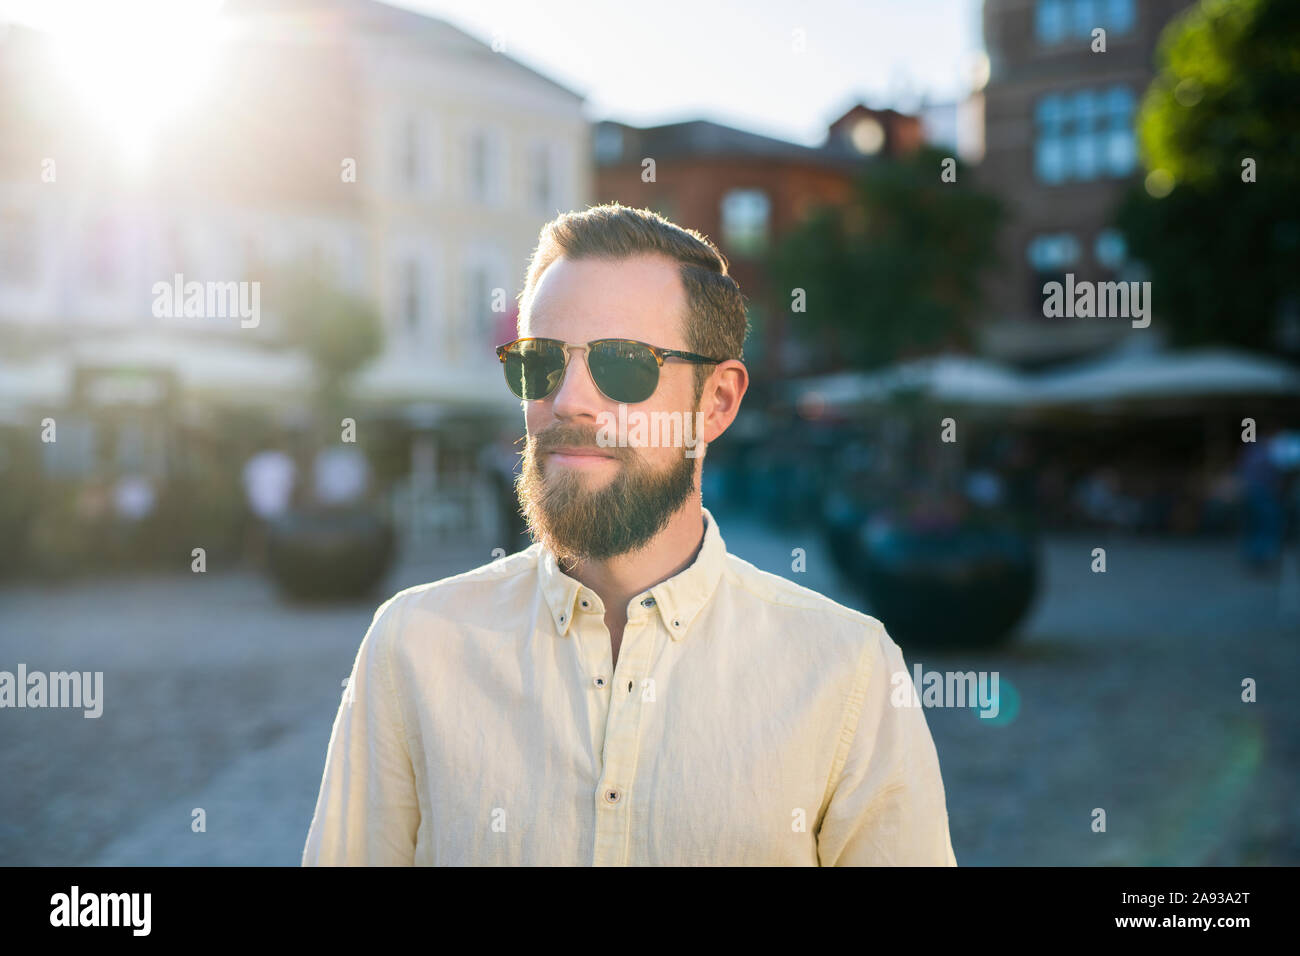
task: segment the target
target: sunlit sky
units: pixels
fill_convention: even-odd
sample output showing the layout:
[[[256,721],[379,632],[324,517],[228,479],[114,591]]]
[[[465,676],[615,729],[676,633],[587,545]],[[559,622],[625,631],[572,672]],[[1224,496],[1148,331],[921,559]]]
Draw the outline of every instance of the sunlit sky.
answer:
[[[485,42],[504,40],[506,53],[586,96],[589,117],[646,125],[701,117],[811,145],[822,140],[827,123],[856,102],[914,110],[924,95],[932,102],[951,102],[968,92],[982,50],[981,0],[656,0],[650,3],[586,0],[404,0],[394,4],[438,16]],[[104,55],[114,49],[105,37],[139,34],[176,36],[220,6],[220,0],[0,0],[0,19],[94,37]],[[177,45],[163,42],[152,47],[162,52]],[[793,49],[801,36],[803,52]]]

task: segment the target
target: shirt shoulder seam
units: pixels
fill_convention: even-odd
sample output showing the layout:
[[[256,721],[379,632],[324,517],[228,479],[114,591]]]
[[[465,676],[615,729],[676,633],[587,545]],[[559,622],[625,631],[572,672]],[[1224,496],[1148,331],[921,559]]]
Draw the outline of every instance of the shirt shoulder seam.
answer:
[[[455,585],[473,583],[501,583],[536,571],[537,565],[535,560],[523,559],[524,551],[460,573],[406,588],[394,595],[389,601],[404,605],[408,601],[429,592],[435,592],[450,588]],[[519,565],[513,569],[501,566],[506,562]]]
[[[754,589],[742,574],[737,573],[734,567],[728,566],[727,573],[734,582],[749,594],[770,605],[799,610],[831,614],[857,624],[880,625],[878,619],[864,613],[845,607],[824,594],[804,588],[778,575],[770,575],[786,585],[808,591],[816,600],[809,600],[805,603],[779,600],[770,595]]]
[[[392,610],[396,616],[394,620],[384,623],[378,636],[380,645],[377,649],[381,655],[383,665],[381,669],[388,691],[394,703],[399,725],[404,743],[409,739],[405,720],[403,704],[394,674],[392,658],[392,649],[397,636],[398,627],[405,616],[406,608],[404,602],[398,602]],[[410,756],[408,745],[408,761]]]

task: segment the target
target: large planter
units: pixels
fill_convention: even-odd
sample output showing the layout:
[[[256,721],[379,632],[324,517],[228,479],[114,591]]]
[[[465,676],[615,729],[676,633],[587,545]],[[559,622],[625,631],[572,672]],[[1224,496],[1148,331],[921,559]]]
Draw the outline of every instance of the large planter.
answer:
[[[944,527],[916,527],[880,514],[859,524],[855,535],[847,538],[841,528],[835,551],[844,557],[842,567],[868,599],[871,614],[882,621],[893,638],[902,646],[941,648],[994,646],[1011,638],[1033,603],[1039,580],[1038,541],[1009,518],[987,516]]]
[[[862,555],[864,551],[859,540],[862,527],[867,517],[866,510],[849,496],[832,489],[823,502],[820,518],[824,536],[832,559],[841,572],[850,580],[860,585],[860,578],[863,571]]]
[[[367,508],[293,511],[270,525],[268,539],[268,563],[271,576],[285,594],[302,599],[327,599],[360,597],[369,594],[383,578],[391,564],[394,552],[394,533],[388,522]]]

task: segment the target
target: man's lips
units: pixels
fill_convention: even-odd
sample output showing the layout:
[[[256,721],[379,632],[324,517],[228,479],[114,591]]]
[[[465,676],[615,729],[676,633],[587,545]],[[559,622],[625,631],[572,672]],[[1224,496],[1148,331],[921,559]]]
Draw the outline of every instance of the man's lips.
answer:
[[[545,454],[573,457],[607,458],[612,459],[614,456],[598,448],[586,447],[561,447],[548,450]]]

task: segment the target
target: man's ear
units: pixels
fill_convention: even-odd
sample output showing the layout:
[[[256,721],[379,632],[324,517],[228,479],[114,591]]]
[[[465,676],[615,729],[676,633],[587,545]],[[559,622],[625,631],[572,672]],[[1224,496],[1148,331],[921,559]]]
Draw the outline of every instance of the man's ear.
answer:
[[[700,440],[709,443],[720,437],[735,419],[748,386],[748,371],[740,360],[726,360],[716,367],[705,384],[700,410],[704,417]]]

